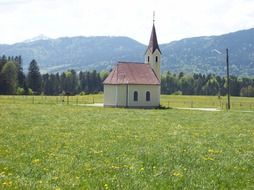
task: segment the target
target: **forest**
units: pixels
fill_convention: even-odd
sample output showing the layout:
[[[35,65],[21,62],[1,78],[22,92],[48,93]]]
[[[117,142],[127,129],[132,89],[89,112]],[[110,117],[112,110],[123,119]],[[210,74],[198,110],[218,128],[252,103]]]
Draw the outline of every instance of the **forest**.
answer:
[[[97,72],[96,70],[90,71],[80,71],[70,70],[60,73],[51,73],[41,74],[39,64],[34,60],[31,61],[27,73],[24,73],[22,66],[22,56],[6,56],[4,55],[0,57],[0,94],[5,95],[42,95],[40,94],[49,95],[70,95],[98,93],[103,92],[103,82],[110,72],[106,71]],[[226,77],[210,74],[206,75],[201,73],[187,74],[181,72],[178,74],[172,73],[169,71],[163,73],[161,77],[161,93],[164,94],[189,95],[210,95],[223,96],[227,94],[227,82]],[[235,96],[254,97],[254,78],[230,76],[230,95]]]

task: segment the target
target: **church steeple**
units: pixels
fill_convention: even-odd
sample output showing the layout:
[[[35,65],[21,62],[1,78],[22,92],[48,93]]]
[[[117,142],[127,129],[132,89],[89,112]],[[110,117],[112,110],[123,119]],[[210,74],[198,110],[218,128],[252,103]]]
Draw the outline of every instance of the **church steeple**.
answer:
[[[153,16],[153,23],[152,30],[150,38],[148,47],[145,54],[145,63],[150,64],[158,79],[160,80],[160,70],[161,56],[161,52],[158,44],[156,32],[154,21],[155,21]]]
[[[153,53],[157,48],[160,53],[161,53],[158,43],[157,38],[156,31],[154,23],[153,24],[152,30],[149,43],[148,48],[152,53]]]

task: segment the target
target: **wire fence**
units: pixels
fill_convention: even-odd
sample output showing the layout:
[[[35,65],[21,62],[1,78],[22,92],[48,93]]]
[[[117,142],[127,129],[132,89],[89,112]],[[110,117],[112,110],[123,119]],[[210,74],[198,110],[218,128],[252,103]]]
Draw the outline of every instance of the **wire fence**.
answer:
[[[15,96],[17,95],[9,96],[0,96],[0,103],[5,104],[51,104],[74,105],[79,105],[99,103],[103,103],[103,94],[98,94],[96,95],[72,96],[46,96],[42,95],[40,96]],[[170,96],[163,96],[161,99],[161,105],[168,108],[215,108],[223,110],[227,110],[227,103],[226,99],[221,99],[206,97],[200,97],[202,98],[183,96],[176,97]],[[254,111],[254,98],[247,99],[245,98],[237,98],[239,97],[231,99],[231,109],[236,110],[249,110]]]
[[[90,95],[88,96],[0,96],[0,103],[13,104],[64,104],[68,105],[81,104],[88,104],[101,103],[103,102],[102,98],[96,95],[94,96]]]
[[[168,108],[216,108],[222,110],[226,110],[228,106],[226,105],[228,105],[227,101],[188,101],[170,100],[172,101],[167,101],[162,103],[162,105]],[[234,101],[236,102],[231,102],[230,107],[235,110],[250,110],[254,111],[254,100],[253,102],[245,101],[238,102]]]

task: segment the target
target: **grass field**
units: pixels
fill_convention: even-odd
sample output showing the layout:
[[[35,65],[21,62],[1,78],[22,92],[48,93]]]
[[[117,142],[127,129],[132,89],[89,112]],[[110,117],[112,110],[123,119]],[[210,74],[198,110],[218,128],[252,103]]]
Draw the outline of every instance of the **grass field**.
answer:
[[[36,98],[32,104],[32,99],[27,102],[15,100],[9,101],[12,97],[0,97],[0,189],[145,189],[254,189],[254,116],[252,112],[231,111],[213,112],[191,111],[170,109],[158,110],[122,109],[88,107],[62,103],[38,103]],[[102,97],[98,95],[94,100],[98,100]],[[167,97],[162,97],[162,101],[167,101]]]

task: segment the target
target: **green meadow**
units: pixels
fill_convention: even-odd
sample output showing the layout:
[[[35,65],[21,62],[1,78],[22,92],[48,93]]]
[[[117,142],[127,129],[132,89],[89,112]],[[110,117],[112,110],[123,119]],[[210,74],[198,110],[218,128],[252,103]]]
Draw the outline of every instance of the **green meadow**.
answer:
[[[133,109],[122,109],[95,107],[86,107],[85,103],[102,102],[103,96],[70,97],[67,104],[67,97],[34,97],[0,96],[0,189],[90,189],[254,189],[254,125],[253,98],[232,98],[233,107],[232,111],[209,112],[172,109],[155,109],[151,110]],[[161,96],[162,105],[172,107],[217,107],[218,101],[226,101],[226,97],[195,97],[173,96]]]

